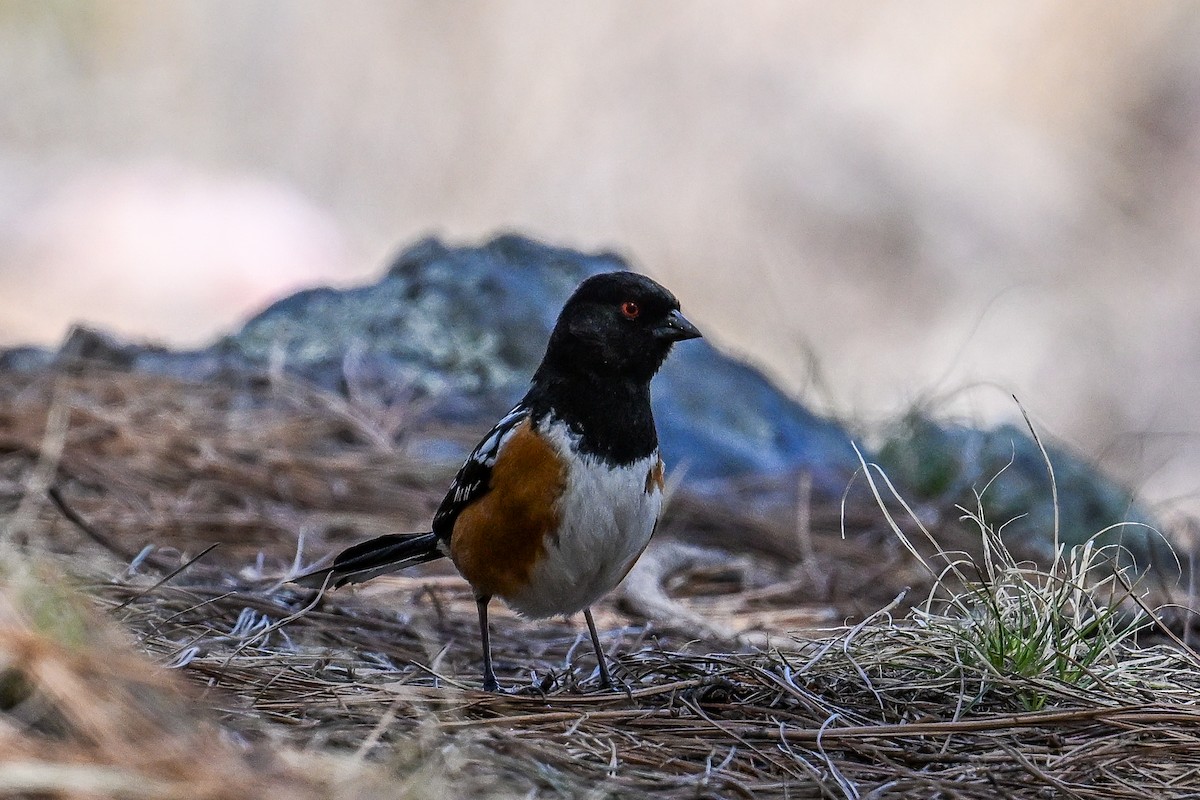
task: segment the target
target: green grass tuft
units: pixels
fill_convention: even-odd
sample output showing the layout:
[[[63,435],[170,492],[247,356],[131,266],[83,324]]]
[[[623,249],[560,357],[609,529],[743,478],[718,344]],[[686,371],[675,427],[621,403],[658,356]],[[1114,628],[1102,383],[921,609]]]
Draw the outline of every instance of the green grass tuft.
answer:
[[[1137,634],[1155,622],[1136,593],[1137,577],[1132,556],[1118,544],[1101,543],[1112,536],[1112,527],[1096,532],[1081,544],[1069,547],[1060,541],[1056,514],[1054,518],[1053,554],[1048,565],[1019,559],[1004,541],[1003,528],[986,519],[986,493],[999,474],[980,490],[974,490],[975,508],[959,507],[962,521],[977,528],[981,544],[977,555],[945,551],[896,489],[880,466],[861,461],[869,484],[893,533],[934,579],[926,600],[912,611],[912,620],[919,628],[948,635],[955,662],[974,687],[963,701],[967,706],[994,700],[997,692],[1015,700],[1020,710],[1041,711],[1061,688],[1112,692],[1137,645]],[[920,549],[884,502],[885,493],[902,506],[928,546]],[[1052,463],[1042,448],[1056,509],[1058,500]]]

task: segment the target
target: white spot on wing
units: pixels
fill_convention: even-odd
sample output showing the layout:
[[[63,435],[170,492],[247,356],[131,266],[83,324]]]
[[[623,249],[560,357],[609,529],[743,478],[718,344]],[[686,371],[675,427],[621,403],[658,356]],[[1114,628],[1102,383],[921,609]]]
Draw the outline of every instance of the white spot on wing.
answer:
[[[446,499],[435,515],[433,525],[436,530],[444,530],[443,526],[454,519],[466,504],[471,502],[487,489],[492,469],[498,454],[522,420],[528,416],[528,410],[519,404],[499,421],[470,454],[457,474]]]
[[[518,405],[499,421],[480,444],[473,451],[471,458],[489,467],[493,466],[501,446],[513,432],[517,423],[529,413],[522,406]]]

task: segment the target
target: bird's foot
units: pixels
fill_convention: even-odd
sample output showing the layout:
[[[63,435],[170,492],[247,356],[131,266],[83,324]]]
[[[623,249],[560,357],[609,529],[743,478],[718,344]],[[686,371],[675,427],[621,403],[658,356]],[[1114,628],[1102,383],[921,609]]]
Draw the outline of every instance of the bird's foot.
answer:
[[[622,694],[632,697],[632,687],[620,678],[615,677],[610,674],[607,669],[600,673],[598,684],[601,691]]]

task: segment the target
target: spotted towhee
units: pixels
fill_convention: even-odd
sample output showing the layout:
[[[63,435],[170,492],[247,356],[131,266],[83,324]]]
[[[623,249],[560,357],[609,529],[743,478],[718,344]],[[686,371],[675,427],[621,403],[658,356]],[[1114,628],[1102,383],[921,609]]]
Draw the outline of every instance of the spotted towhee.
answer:
[[[386,535],[350,547],[337,556],[332,566],[300,577],[295,582],[312,587],[340,586],[448,556],[471,586],[476,597],[484,656],[483,689],[498,690],[490,653],[487,607],[492,597],[500,597],[524,617],[540,618],[583,611],[595,651],[603,686],[612,685],[589,606],[622,581],[651,539],[663,500],[664,477],[648,387],[675,342],[702,335],[680,312],[677,298],[653,280],[629,271],[596,275],[582,282],[563,308],[527,394],[482,440],[459,470],[427,533]]]

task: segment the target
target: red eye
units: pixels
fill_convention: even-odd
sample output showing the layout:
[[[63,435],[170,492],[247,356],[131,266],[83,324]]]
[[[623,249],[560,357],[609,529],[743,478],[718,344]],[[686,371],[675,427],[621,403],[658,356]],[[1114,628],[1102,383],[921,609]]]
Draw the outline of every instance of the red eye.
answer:
[[[628,319],[632,320],[637,318],[640,313],[640,308],[638,304],[631,301],[627,301],[622,304],[620,308],[622,314]]]

